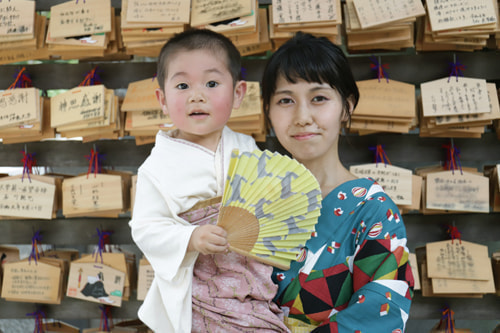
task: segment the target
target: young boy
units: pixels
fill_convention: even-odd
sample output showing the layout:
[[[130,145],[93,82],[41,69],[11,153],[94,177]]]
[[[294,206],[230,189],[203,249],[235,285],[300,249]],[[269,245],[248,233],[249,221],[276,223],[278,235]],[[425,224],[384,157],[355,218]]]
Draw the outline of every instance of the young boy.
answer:
[[[209,30],[193,29],[176,35],[165,44],[159,55],[157,75],[160,88],[155,92],[163,112],[169,115],[176,129],[157,133],[155,147],[138,171],[136,199],[130,224],[133,239],[153,267],[155,276],[145,300],[139,311],[139,318],[155,332],[190,332],[220,330],[242,332],[241,326],[260,331],[287,331],[279,316],[281,312],[271,300],[278,289],[271,279],[272,268],[234,253],[227,253],[228,247],[225,229],[209,223],[194,224],[187,211],[199,202],[222,195],[232,149],[237,148],[242,151],[251,151],[257,148],[254,140],[249,136],[233,132],[226,125],[233,108],[238,108],[246,91],[246,83],[240,79],[241,63],[239,52],[227,37]],[[242,290],[243,281],[251,281],[248,289]],[[232,280],[231,286],[227,285],[227,276]]]

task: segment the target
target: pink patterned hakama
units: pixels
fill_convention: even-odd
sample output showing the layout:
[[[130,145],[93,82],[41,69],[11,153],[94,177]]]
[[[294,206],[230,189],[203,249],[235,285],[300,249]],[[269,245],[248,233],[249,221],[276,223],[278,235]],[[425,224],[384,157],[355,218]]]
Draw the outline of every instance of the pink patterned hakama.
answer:
[[[199,255],[194,267],[192,294],[193,307],[192,320],[192,332],[219,332],[223,333],[238,332],[290,332],[283,322],[283,314],[279,307],[272,301],[277,291],[277,287],[271,279],[272,267],[233,252],[225,254],[207,255]],[[182,217],[193,224],[202,225],[207,223],[216,224],[220,204],[212,204],[212,205],[187,212]]]

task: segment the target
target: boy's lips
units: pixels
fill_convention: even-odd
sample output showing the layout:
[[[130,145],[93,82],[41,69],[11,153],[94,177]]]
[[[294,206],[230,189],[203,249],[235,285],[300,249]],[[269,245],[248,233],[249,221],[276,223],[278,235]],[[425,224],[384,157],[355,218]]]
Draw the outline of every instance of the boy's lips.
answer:
[[[207,112],[205,112],[201,110],[196,110],[189,113],[190,118],[191,117],[196,117],[207,116],[210,114]]]

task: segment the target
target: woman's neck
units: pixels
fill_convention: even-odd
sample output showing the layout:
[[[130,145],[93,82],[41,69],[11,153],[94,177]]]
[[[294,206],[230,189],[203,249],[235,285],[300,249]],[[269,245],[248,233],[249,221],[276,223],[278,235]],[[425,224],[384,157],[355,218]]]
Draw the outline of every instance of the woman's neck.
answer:
[[[325,197],[334,189],[347,181],[352,180],[357,178],[344,167],[340,160],[336,159],[328,163],[315,163],[313,162],[304,164],[312,173],[316,178],[320,186],[323,198]]]

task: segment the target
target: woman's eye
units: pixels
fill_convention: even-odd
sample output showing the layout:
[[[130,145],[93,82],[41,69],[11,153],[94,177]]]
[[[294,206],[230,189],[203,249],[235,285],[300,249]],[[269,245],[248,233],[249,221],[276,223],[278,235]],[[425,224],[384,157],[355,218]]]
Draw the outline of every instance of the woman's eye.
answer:
[[[292,104],[293,102],[293,100],[289,98],[280,98],[282,99],[278,100],[278,104]]]
[[[218,83],[215,81],[211,81],[207,82],[206,86],[210,88],[213,88],[218,86]]]
[[[326,97],[322,96],[316,96],[311,100],[314,102],[320,102],[328,100]]]
[[[188,88],[188,85],[185,83],[181,83],[177,85],[176,88],[183,90]]]

